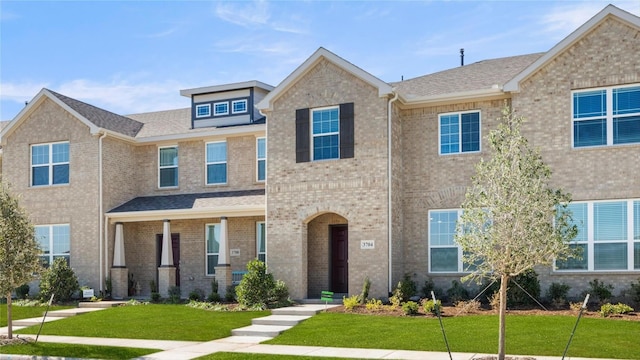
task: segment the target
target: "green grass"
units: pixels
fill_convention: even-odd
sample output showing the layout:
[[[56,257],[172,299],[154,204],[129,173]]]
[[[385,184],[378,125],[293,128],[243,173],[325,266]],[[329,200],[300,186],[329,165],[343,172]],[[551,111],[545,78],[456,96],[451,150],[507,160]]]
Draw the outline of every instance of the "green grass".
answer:
[[[182,305],[146,305],[117,307],[76,316],[44,324],[41,334],[50,335],[97,337],[172,340],[197,341],[206,341],[231,336],[231,330],[250,325],[252,318],[270,315],[268,311],[254,312],[220,312],[208,311],[192,308]],[[34,326],[15,332],[22,334],[36,334],[39,327]]]
[[[157,349],[146,349],[119,347],[97,346],[55,343],[46,343],[40,342],[35,344],[31,343],[18,345],[2,346],[0,352],[4,354],[37,355],[38,356],[55,356],[71,358],[115,359],[130,359],[161,351]]]
[[[43,315],[47,308],[46,306],[20,306],[12,305],[12,320],[16,320],[43,316]],[[7,326],[7,304],[0,304],[0,327],[4,327]],[[72,306],[51,306],[48,311],[52,311],[66,309],[74,307]]]
[[[396,349],[430,351],[447,351],[437,318],[390,317],[352,314],[321,313],[265,343],[270,344],[365,348]],[[578,327],[567,355],[574,357],[589,357],[631,359],[636,359],[640,353],[640,342],[637,337],[640,332],[640,322],[590,318],[582,318]],[[508,354],[551,356],[561,356],[577,318],[565,316],[522,316],[512,315],[507,317],[506,350]],[[452,352],[472,352],[493,353],[497,352],[498,324],[498,317],[494,315],[480,315],[442,318]]]
[[[285,360],[340,360],[346,358],[324,357],[303,356],[289,355],[259,354],[246,353],[220,352],[197,358],[196,360],[244,360],[248,358],[255,360],[268,360],[272,359]],[[352,360],[357,360],[359,359],[349,358]]]

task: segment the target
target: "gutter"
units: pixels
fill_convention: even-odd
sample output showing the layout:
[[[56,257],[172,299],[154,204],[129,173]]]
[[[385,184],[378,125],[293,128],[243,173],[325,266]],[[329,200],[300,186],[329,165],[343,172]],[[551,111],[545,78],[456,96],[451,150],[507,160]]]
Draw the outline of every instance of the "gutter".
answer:
[[[388,177],[388,291],[391,295],[393,283],[392,279],[393,271],[392,273],[393,256],[392,252],[393,248],[392,243],[392,175],[392,103],[398,99],[399,95],[393,88],[391,93],[394,93],[394,97],[389,100],[388,105]]]

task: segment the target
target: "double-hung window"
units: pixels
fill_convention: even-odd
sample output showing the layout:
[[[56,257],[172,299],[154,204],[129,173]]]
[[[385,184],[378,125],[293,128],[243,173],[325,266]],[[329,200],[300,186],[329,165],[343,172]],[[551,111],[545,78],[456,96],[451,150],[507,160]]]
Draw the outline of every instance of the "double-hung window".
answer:
[[[159,188],[178,187],[178,146],[171,146],[169,147],[159,147]]]
[[[625,271],[640,270],[640,200],[614,200],[612,201],[582,202],[569,204],[569,208],[572,212],[573,222],[578,228],[578,233],[571,246],[578,249],[582,258],[572,258],[562,261],[556,261],[556,270],[587,271]]]
[[[257,181],[265,181],[266,177],[266,138],[257,138],[256,146],[257,148],[256,156],[257,162]]]
[[[52,185],[69,184],[69,142],[55,142],[57,143],[40,144],[31,146],[31,186],[45,186]]]
[[[461,210],[434,210],[429,212],[429,260],[430,272],[462,272],[462,252],[460,247],[455,243],[454,239],[456,232],[456,226],[458,218],[461,214]]]
[[[573,147],[580,147],[601,146],[634,143],[640,143],[640,85],[621,87],[610,87],[593,90],[573,92],[572,110],[573,132]]]
[[[217,102],[219,103],[214,103],[214,116],[228,115],[229,113],[229,103],[227,102]]]
[[[266,263],[266,222],[256,222],[256,247],[257,259],[261,261]]]
[[[476,152],[480,151],[480,112],[476,111],[472,112],[450,113],[439,115],[439,136],[440,154],[454,154],[466,152]]]
[[[214,224],[208,224],[205,226],[206,248],[205,263],[206,261],[206,275],[211,276],[215,275],[215,268],[218,264],[219,253],[220,243],[220,229],[221,225],[218,223]]]
[[[248,100],[245,99],[241,100],[236,100],[232,101],[232,114],[243,113],[247,112],[247,101]]]
[[[39,225],[34,227],[36,239],[39,243],[42,251],[40,258],[43,265],[48,268],[57,258],[64,258],[68,265],[70,260],[70,229],[69,224],[59,224],[57,225]]]
[[[339,159],[339,107],[330,107],[332,108],[314,109],[312,112],[312,142],[313,160]]]
[[[216,184],[225,184],[227,181],[227,144],[225,140],[221,142],[212,142],[206,144],[206,181],[207,185]]]
[[[196,118],[206,117],[210,117],[211,115],[211,105],[209,104],[199,104],[201,105],[196,105]]]

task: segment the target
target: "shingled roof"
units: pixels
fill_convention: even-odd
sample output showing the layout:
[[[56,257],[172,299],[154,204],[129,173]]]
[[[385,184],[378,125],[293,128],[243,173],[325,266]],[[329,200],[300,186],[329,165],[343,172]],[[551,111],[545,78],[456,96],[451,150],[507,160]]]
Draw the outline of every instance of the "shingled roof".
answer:
[[[135,137],[142,128],[143,124],[135,120],[108,111],[83,102],[63,95],[47,89],[49,92],[72,109],[97,126],[97,127],[116,132],[131,137]]]
[[[459,93],[490,89],[502,86],[543,55],[543,53],[532,54],[485,60],[459,67],[430,74],[399,82],[391,83],[406,100],[424,97]]]
[[[223,207],[235,206],[258,205],[264,204],[265,189],[252,190],[215,192],[169,195],[138,197],[131,200],[109,211],[109,214],[125,212],[153,211],[172,210],[182,210]]]

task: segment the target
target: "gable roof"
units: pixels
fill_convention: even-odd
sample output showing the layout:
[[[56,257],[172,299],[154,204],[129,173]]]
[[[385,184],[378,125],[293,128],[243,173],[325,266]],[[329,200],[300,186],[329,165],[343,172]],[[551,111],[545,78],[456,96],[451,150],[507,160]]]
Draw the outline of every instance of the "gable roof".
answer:
[[[504,91],[519,92],[519,86],[522,81],[532,75],[565,50],[577,42],[599,24],[610,17],[614,17],[625,22],[630,25],[640,29],[640,18],[617,7],[610,4],[568,36],[557,44],[551,49],[538,59],[527,67],[504,85]]]
[[[272,109],[272,102],[274,101],[294,84],[298,80],[307,73],[319,62],[324,58],[329,61],[369,84],[378,89],[379,96],[382,97],[392,93],[393,89],[390,85],[358,67],[324,48],[320,46],[310,57],[288,76],[272,91],[255,106],[260,110]]]
[[[419,102],[431,100],[460,99],[466,96],[473,97],[482,95],[501,94],[503,85],[533,62],[541,57],[543,53],[530,54],[486,60],[426,75],[392,84],[400,95],[404,103]]]

